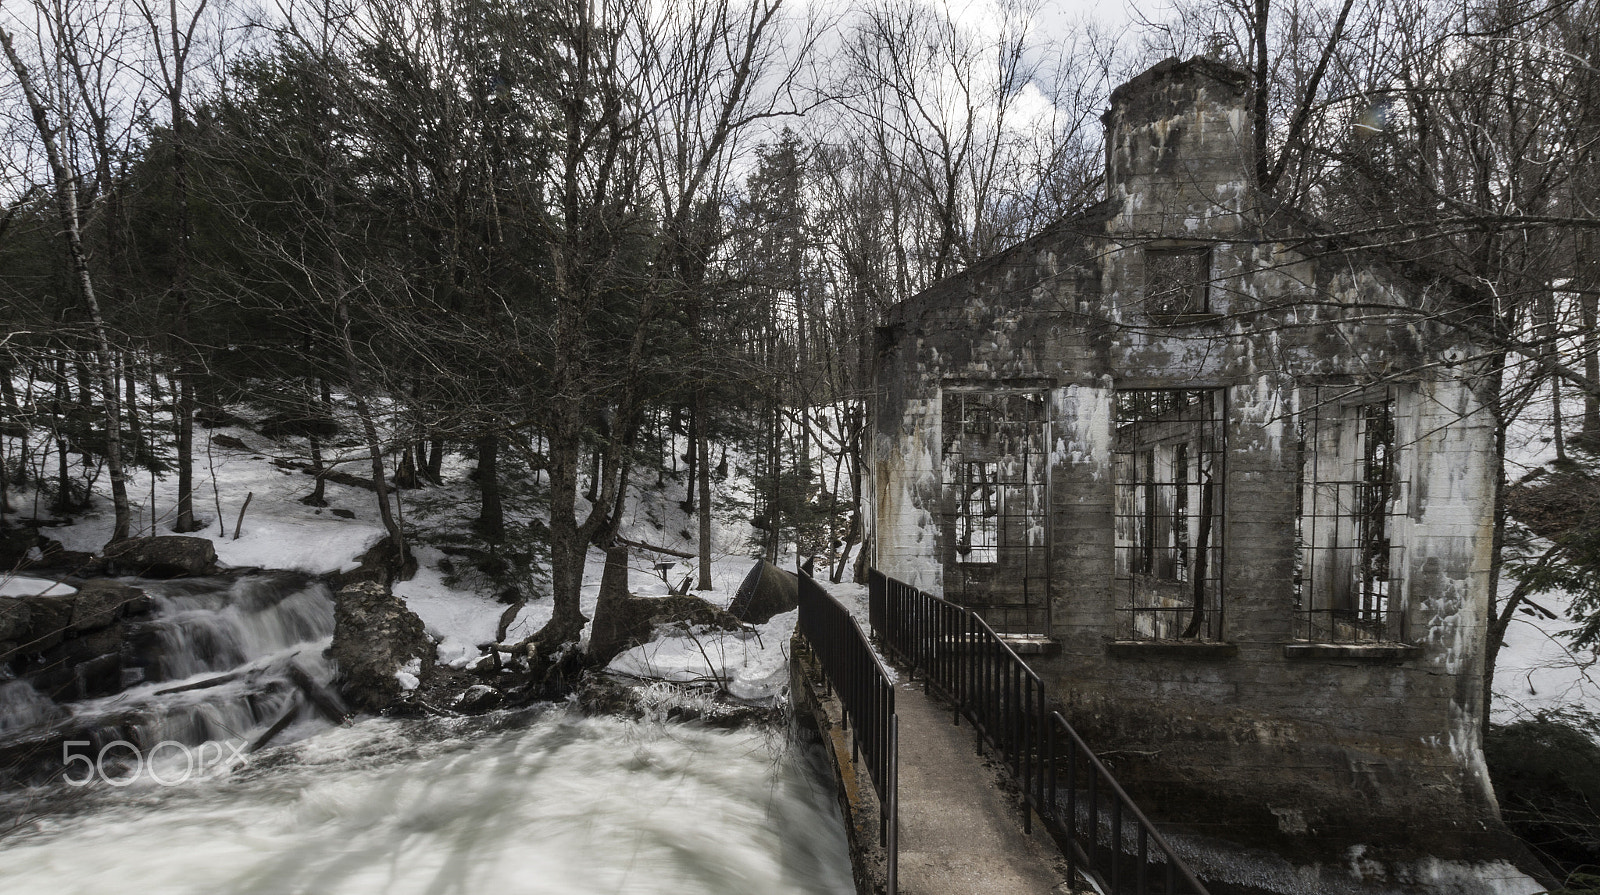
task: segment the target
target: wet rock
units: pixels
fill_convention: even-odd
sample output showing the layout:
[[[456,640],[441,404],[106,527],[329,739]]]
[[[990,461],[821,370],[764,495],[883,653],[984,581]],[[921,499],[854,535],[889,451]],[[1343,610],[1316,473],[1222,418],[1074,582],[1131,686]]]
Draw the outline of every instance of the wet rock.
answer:
[[[114,694],[123,688],[121,655],[116,652],[109,652],[69,661],[65,659],[49,661],[44,668],[23,678],[39,693],[56,702],[65,702]],[[51,652],[67,649],[71,650],[78,641],[69,641]]]
[[[740,630],[745,626],[730,613],[700,598],[688,595],[671,595],[659,597],[639,597],[627,592],[627,547],[609,548],[589,642],[588,657],[592,663],[604,665],[627,648],[652,640],[658,627],[670,625],[701,625],[727,630]]]
[[[418,663],[421,678],[427,678],[433,667],[435,649],[419,617],[384,585],[370,580],[345,585],[336,595],[335,628],[332,644],[327,653],[338,669],[338,691],[352,707],[360,711],[381,712],[394,707],[405,694],[395,674],[414,661]]]
[[[139,589],[119,582],[101,579],[95,579],[79,584],[79,591],[72,600],[72,607],[69,632],[78,633],[108,627],[127,615],[136,614],[148,610],[151,605],[150,599]]]
[[[359,559],[358,569],[336,574],[334,580],[337,586],[341,587],[360,582],[378,583],[386,587],[396,581],[408,580],[416,573],[417,563],[414,556],[400,557],[390,537],[385,536],[372,545]]]
[[[108,567],[114,574],[130,574],[151,578],[171,578],[208,575],[216,571],[216,557],[215,546],[209,539],[186,536],[158,536],[160,537],[130,539],[110,545],[102,553]]]
[[[471,687],[460,695],[454,700],[456,709],[463,712],[472,713],[487,711],[502,702],[502,695],[496,688],[480,684]]]
[[[61,643],[70,627],[73,608],[72,598],[68,596],[27,596],[16,598],[28,606],[29,624],[26,634],[18,639],[21,652],[25,655],[44,651]]]
[[[0,597],[0,641],[12,641],[28,631],[31,615],[29,605],[21,599],[10,597]]]

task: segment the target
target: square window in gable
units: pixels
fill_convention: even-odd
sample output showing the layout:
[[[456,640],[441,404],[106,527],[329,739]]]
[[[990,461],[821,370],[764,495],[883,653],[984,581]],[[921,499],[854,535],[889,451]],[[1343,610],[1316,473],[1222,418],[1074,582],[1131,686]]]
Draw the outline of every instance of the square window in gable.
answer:
[[[1145,309],[1149,317],[1155,322],[1182,322],[1211,312],[1209,294],[1211,252],[1208,247],[1183,246],[1177,247],[1152,246],[1145,249]]]

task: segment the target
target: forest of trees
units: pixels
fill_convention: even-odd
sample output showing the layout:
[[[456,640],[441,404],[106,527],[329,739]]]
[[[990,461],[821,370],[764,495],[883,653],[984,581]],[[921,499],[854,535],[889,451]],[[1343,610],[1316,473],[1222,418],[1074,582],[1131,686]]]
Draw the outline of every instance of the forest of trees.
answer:
[[[1166,55],[1213,55],[1253,73],[1257,182],[1272,197],[1318,217],[1328,233],[1464,279],[1484,301],[1453,314],[1501,375],[1500,421],[1547,424],[1562,456],[1600,441],[1596,141],[1600,139],[1600,5],[1592,0],[1183,0],[1121,30],[1058,21],[1030,0],[965,5],[917,0],[864,0],[839,11],[766,0],[290,0],[260,9],[227,0],[16,0],[0,11],[0,424],[14,441],[0,464],[0,488],[33,477],[69,512],[89,498],[69,454],[91,459],[112,493],[118,538],[155,530],[193,531],[205,515],[195,467],[205,461],[198,431],[247,404],[279,433],[304,439],[315,472],[358,449],[392,543],[403,557],[408,536],[390,490],[437,482],[446,451],[474,459],[479,539],[538,541],[558,610],[538,644],[552,648],[577,637],[584,552],[613,538],[630,481],[667,478],[698,525],[701,575],[709,570],[714,482],[734,453],[757,486],[753,517],[769,557],[790,544],[831,558],[837,578],[857,555],[866,388],[862,359],[881,311],[945,276],[1103,198],[1100,114],[1110,87]],[[176,476],[180,498],[170,515],[135,522],[125,471],[138,467]],[[549,511],[547,529],[522,521],[533,498]],[[506,487],[538,474],[540,490]],[[1516,606],[1498,606],[1500,631]]]

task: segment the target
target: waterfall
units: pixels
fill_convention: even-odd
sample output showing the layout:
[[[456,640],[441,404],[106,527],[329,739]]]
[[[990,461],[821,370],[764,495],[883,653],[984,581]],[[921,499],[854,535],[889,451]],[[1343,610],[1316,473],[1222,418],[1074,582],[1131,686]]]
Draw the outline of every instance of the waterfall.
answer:
[[[123,761],[161,745],[193,746],[212,741],[250,741],[293,710],[305,714],[300,686],[307,680],[326,687],[334,673],[322,655],[334,631],[333,595],[322,581],[295,573],[266,573],[235,579],[212,578],[138,582],[155,603],[151,619],[130,627],[123,649],[123,677],[134,685],[115,695],[58,705],[36,691],[25,679],[0,683],[0,781],[7,775],[6,757],[27,777],[58,770],[69,752],[98,756],[119,742],[114,759]]]

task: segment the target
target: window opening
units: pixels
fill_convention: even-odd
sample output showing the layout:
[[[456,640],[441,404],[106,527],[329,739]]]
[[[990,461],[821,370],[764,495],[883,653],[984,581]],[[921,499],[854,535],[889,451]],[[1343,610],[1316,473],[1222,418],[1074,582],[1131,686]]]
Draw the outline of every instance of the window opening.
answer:
[[[1296,423],[1299,470],[1297,486],[1296,638],[1335,642],[1403,642],[1406,636],[1398,578],[1401,548],[1394,539],[1395,516],[1401,491],[1398,471],[1394,396],[1387,387],[1314,386],[1298,388]]]
[[[1222,392],[1212,389],[1164,390],[1119,390],[1115,397],[1115,550],[1114,583],[1117,596],[1118,636],[1128,639],[1221,639],[1223,615],[1220,582],[1222,546],[1221,525],[1223,454]]]
[[[949,388],[943,395],[943,482],[946,506],[941,530],[948,546],[945,555],[945,591],[948,598],[977,610],[998,633],[1049,634],[1049,563],[1046,519],[1045,395],[1039,390]]]
[[[1187,317],[1209,313],[1210,249],[1203,247],[1147,247],[1145,251],[1145,308],[1152,320],[1178,322]]]
[[[980,563],[992,563],[998,561],[998,544],[1000,505],[997,485],[999,476],[997,464],[985,462],[964,462],[962,466],[961,504],[957,518],[958,530],[956,549],[961,562]]]

